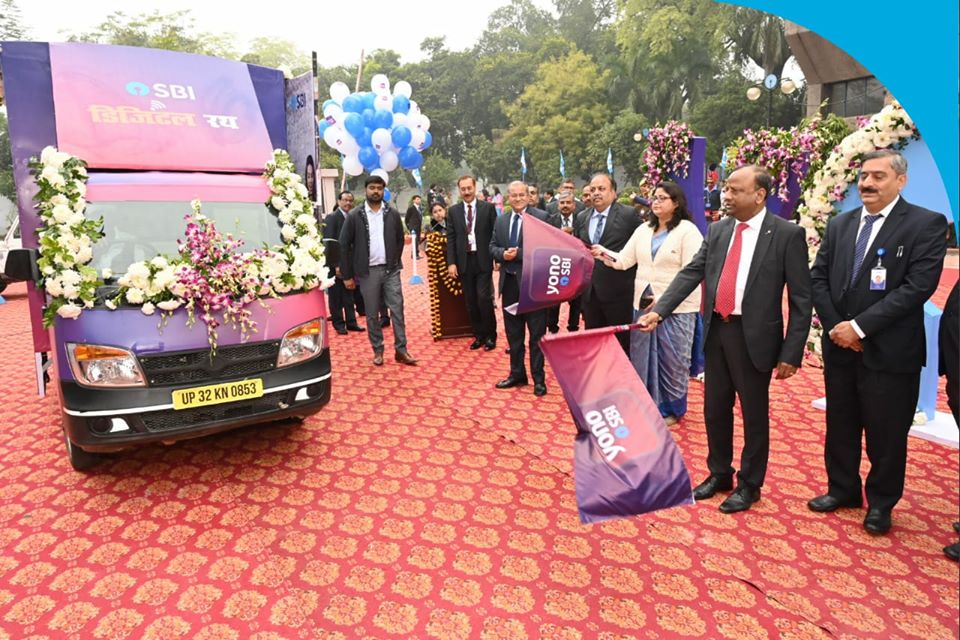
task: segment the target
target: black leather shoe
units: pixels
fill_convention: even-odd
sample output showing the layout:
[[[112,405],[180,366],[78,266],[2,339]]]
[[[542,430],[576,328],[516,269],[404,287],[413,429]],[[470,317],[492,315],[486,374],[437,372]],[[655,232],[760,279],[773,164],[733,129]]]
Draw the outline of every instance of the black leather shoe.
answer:
[[[891,527],[891,512],[873,508],[869,508],[867,512],[866,516],[863,522],[864,529],[869,533],[876,535],[882,535],[887,533]]]
[[[489,339],[487,340],[486,340],[483,347],[485,351],[491,351],[495,349],[496,347],[496,341],[493,339]]]
[[[753,503],[757,502],[760,498],[760,489],[753,489],[746,486],[740,486],[726,499],[720,504],[719,509],[722,513],[728,514],[748,510]]]
[[[547,386],[543,383],[535,383],[534,388],[534,396],[541,397],[547,394]]]
[[[550,334],[555,334],[559,332],[559,326],[555,326],[557,327],[548,327],[548,330]]]
[[[351,332],[361,332],[366,331],[365,327],[362,327],[358,325],[353,325],[351,326],[347,326],[347,330]]]
[[[702,500],[707,499],[713,496],[719,491],[729,491],[733,489],[732,477],[722,477],[711,475],[709,477],[694,488],[693,493],[695,500]]]
[[[960,533],[960,522],[954,522],[953,525],[954,530],[958,533]]]
[[[960,561],[960,543],[957,543],[950,545],[943,548],[944,554],[949,558],[955,561]]]
[[[470,350],[476,350],[480,349],[483,345],[483,343],[480,339],[475,339],[470,345]]]
[[[862,500],[857,499],[849,500],[841,500],[829,494],[825,494],[812,499],[807,503],[808,507],[811,511],[823,513],[832,512],[840,508],[858,508],[862,507]]]
[[[528,384],[528,380],[525,378],[514,378],[513,376],[509,376],[506,378],[496,383],[495,387],[498,389],[507,389],[520,386],[524,386]]]
[[[567,331],[570,332],[574,332],[579,330],[579,326],[570,326],[572,327],[567,327]]]
[[[506,354],[510,354],[511,350],[508,346],[504,351],[505,351]]]
[[[342,327],[335,329],[337,334],[342,335],[347,335],[348,332],[346,328]]]

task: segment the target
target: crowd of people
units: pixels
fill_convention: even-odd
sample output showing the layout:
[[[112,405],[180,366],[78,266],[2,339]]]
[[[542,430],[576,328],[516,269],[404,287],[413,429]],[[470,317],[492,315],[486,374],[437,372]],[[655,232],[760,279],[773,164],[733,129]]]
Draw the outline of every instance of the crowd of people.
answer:
[[[470,350],[495,351],[497,342],[496,296],[502,309],[518,301],[523,262],[523,220],[530,215],[580,239],[596,258],[592,279],[581,297],[567,302],[566,330],[588,329],[634,323],[640,328],[617,336],[668,425],[685,416],[696,335],[701,335],[705,363],[704,414],[708,443],[708,476],[693,489],[698,501],[729,491],[719,508],[724,514],[747,510],[760,498],[769,458],[770,381],[789,379],[800,368],[814,306],[824,329],[823,350],[827,399],[826,492],[807,503],[817,513],[862,506],[864,485],[859,474],[862,434],[871,466],[865,482],[867,508],[863,529],[878,536],[890,530],[892,510],[903,495],[908,432],[913,421],[923,360],[923,306],[937,288],[946,250],[945,217],[908,203],[899,195],[907,179],[907,163],[898,152],[883,150],[866,155],[858,183],[863,206],[832,219],[811,270],[804,228],[767,212],[766,201],[774,186],[769,173],[757,166],[739,167],[723,181],[712,171],[704,195],[709,223],[705,238],[692,218],[685,193],[675,182],[662,181],[648,198],[629,206],[618,202],[617,185],[611,174],[596,173],[577,195],[573,181],[564,181],[548,202],[534,185],[517,180],[506,187],[507,211],[498,190],[478,192],[476,180],[469,174],[458,179],[459,202],[450,206],[441,188],[429,189],[427,233],[446,234],[448,275],[461,280],[473,335]],[[406,348],[400,268],[404,237],[399,212],[382,203],[383,181],[375,176],[366,179],[366,201],[355,208],[349,193],[342,193],[338,211],[327,217],[327,235],[339,239],[343,255],[330,296],[335,328],[360,330],[346,300],[355,288],[367,309],[377,309],[385,302],[393,319],[395,359],[407,365],[417,364]],[[494,386],[506,390],[533,382],[534,396],[547,394],[541,337],[560,331],[561,305],[550,309],[502,316],[509,354],[509,374]],[[733,429],[736,398],[743,416],[744,446],[735,470]],[[420,237],[423,215],[419,196],[413,197],[406,216],[406,228]],[[383,334],[379,323],[367,321],[376,366],[383,363]],[[957,416],[956,379],[949,382],[951,408]]]

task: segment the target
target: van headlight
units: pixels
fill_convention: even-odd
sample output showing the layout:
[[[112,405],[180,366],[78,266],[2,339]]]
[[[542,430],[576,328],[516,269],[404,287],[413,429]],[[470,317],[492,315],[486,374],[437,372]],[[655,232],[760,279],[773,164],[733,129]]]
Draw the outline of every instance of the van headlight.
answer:
[[[88,344],[66,343],[66,349],[71,369],[77,382],[84,385],[102,387],[133,387],[146,386],[144,376],[136,357],[131,351],[121,348]]]
[[[322,319],[315,319],[292,328],[284,335],[280,347],[277,362],[277,368],[288,366],[311,359],[321,352],[324,341],[323,333],[325,329]]]

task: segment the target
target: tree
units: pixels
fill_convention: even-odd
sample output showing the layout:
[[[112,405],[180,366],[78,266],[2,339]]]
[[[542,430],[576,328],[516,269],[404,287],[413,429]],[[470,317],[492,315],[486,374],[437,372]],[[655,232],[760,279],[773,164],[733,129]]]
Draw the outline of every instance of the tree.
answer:
[[[298,48],[292,41],[265,37],[258,37],[251,42],[248,52],[242,56],[241,61],[277,69],[282,68],[288,69],[293,76],[298,76],[312,69],[312,61],[310,56]]]
[[[556,33],[556,22],[550,13],[537,7],[531,0],[511,0],[510,4],[501,7],[492,12],[488,20],[488,25],[477,44],[478,50],[481,55],[509,52],[513,53],[536,50],[544,37]]]
[[[760,100],[751,101],[746,98],[746,90],[754,85],[738,73],[731,73],[724,78],[716,94],[703,99],[691,111],[688,121],[697,133],[707,138],[707,158],[711,161],[719,161],[724,148],[742,135],[744,129],[765,127],[768,96],[763,95]],[[805,99],[805,90],[799,90],[787,96],[774,89],[771,126],[787,128],[800,123]]]
[[[624,169],[629,184],[638,184],[641,177],[640,164],[643,148],[642,143],[635,141],[633,136],[650,125],[646,117],[629,110],[623,110],[614,119],[603,126],[596,135],[591,138],[587,148],[587,156],[591,165],[597,170],[604,168],[608,149],[612,150],[613,157],[616,164]]]
[[[595,88],[605,86],[610,72],[602,70],[582,51],[572,49],[566,56],[540,64],[536,80],[523,91],[519,98],[505,109],[511,126],[505,137],[523,145],[526,150],[531,179],[549,184],[556,184],[559,180],[559,153],[563,150],[567,174],[586,177],[595,167],[586,154],[586,148],[591,138],[609,119],[610,112],[602,92]]]
[[[723,40],[718,34],[725,34],[731,22],[731,9],[707,0],[675,0],[667,4],[659,0],[621,0],[622,13],[617,28],[617,42],[623,55],[626,68],[632,81],[630,103],[635,111],[646,114],[657,122],[681,118],[685,111],[713,92],[717,77],[729,63]]]
[[[782,19],[776,16],[750,9],[737,7],[734,11],[728,36],[736,62],[743,64],[749,62],[763,69],[765,76],[772,73],[782,76],[783,67],[793,55],[786,40]]]
[[[485,137],[477,137],[466,151],[465,156],[465,161],[479,179],[486,183],[503,183],[521,178],[520,158],[521,146],[517,140],[509,141],[500,140],[494,142]]]
[[[7,197],[15,203],[17,202],[16,190],[13,177],[13,167],[8,125],[7,117],[4,113],[0,113],[0,195]]]
[[[27,31],[22,24],[22,19],[19,7],[16,0],[0,0],[0,40],[10,41],[27,39]]]
[[[70,35],[69,40],[74,41],[145,47],[202,54],[237,60],[235,40],[233,34],[216,34],[195,31],[194,20],[188,9],[162,15],[159,11],[132,17],[121,11],[113,12],[99,25],[89,32]]]

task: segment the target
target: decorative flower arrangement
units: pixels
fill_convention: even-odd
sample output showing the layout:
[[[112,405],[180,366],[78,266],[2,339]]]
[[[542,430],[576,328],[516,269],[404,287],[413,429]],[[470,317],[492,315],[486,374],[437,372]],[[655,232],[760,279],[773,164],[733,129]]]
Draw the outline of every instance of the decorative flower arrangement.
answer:
[[[817,152],[817,138],[815,132],[820,119],[814,118],[800,127],[753,130],[744,130],[744,136],[738,139],[728,149],[728,158],[726,168],[728,172],[748,164],[754,164],[765,168],[774,180],[778,198],[786,203],[789,199],[789,182],[791,175],[803,176],[812,157]]]
[[[685,178],[688,174],[691,157],[690,145],[695,133],[688,124],[677,121],[669,121],[663,127],[651,128],[648,134],[648,143],[642,157],[642,167],[644,171],[644,176],[641,182],[641,189],[645,192],[652,192],[656,185],[670,174]]]
[[[38,264],[41,275],[39,286],[45,289],[52,299],[44,311],[44,325],[50,327],[56,315],[66,318],[77,318],[84,308],[92,308],[96,299],[96,290],[100,283],[95,269],[85,266],[91,261],[93,244],[102,237],[103,219],[89,220],[84,216],[87,172],[84,163],[79,159],[49,146],[44,148],[39,158],[31,159],[29,165],[35,174],[38,191],[36,196],[41,222],[38,232],[40,246]]]
[[[218,232],[213,222],[201,214],[201,203],[196,199],[186,219],[185,239],[178,241],[178,258],[159,257],[134,263],[117,279],[120,289],[114,297],[105,301],[106,308],[115,309],[123,304],[138,305],[146,316],[160,311],[164,319],[182,306],[186,308],[191,325],[198,315],[207,326],[209,344],[215,349],[217,342],[216,330],[222,320],[238,328],[244,336],[257,330],[247,305],[253,301],[286,293],[328,287],[334,281],[327,277],[322,242],[307,191],[285,151],[275,150],[264,175],[272,195],[266,204],[279,218],[284,245],[241,254],[242,241]],[[55,313],[67,318],[76,318],[84,308],[94,307],[97,287],[102,284],[93,268],[83,266],[91,260],[93,243],[102,238],[102,220],[93,221],[83,218],[86,171],[81,160],[47,147],[38,161],[32,161],[40,188],[38,198],[44,225],[41,229],[40,267],[44,276],[43,286],[54,299],[45,313],[48,325]]]
[[[805,228],[809,250],[809,258],[812,263],[819,249],[828,220],[836,214],[835,203],[843,200],[850,184],[856,180],[864,155],[881,148],[901,148],[911,139],[919,135],[911,119],[898,102],[892,102],[872,117],[860,128],[842,140],[829,156],[822,167],[814,177],[812,187],[804,192],[802,205],[798,208],[799,224]],[[815,314],[807,343],[807,355],[818,362],[822,362],[821,341],[822,328]]]

